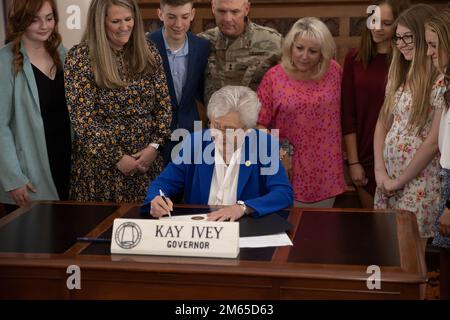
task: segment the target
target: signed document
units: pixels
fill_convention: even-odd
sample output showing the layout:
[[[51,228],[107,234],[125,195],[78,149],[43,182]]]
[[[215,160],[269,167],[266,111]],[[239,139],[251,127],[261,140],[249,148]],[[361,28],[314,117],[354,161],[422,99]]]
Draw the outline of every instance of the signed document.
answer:
[[[181,215],[165,216],[158,218],[161,220],[184,221],[194,221],[198,222],[203,221],[207,221],[207,214],[194,214],[192,215]]]
[[[239,237],[239,248],[255,248],[268,247],[289,246],[293,246],[292,242],[286,233],[287,232],[282,232],[282,233],[270,235],[261,236],[247,237]]]
[[[292,243],[285,231],[277,234],[257,236],[245,237],[240,236],[239,241],[239,248],[256,248],[267,247],[288,246],[292,246]],[[207,214],[195,214],[191,215],[182,215],[164,216],[159,218],[160,220],[183,221],[207,221]]]

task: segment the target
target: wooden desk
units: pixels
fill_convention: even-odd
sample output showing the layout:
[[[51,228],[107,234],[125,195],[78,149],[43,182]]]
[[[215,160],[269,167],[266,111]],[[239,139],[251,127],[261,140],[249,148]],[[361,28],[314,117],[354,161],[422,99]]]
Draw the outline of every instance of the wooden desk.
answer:
[[[26,209],[21,208],[0,220],[0,298],[63,299],[337,299],[420,299],[420,286],[426,282],[426,269],[424,259],[420,254],[418,229],[414,215],[404,212],[373,211],[353,209],[334,209],[328,210],[312,209],[291,211],[288,218],[293,227],[289,234],[294,243],[293,247],[242,249],[238,259],[187,258],[154,256],[110,255],[108,244],[93,244],[76,242],[76,236],[108,236],[114,219],[120,217],[139,217],[138,207],[131,205],[118,206],[110,204],[82,204],[55,202],[39,202]],[[367,267],[372,264],[379,265],[381,269],[381,290],[368,290],[367,285]],[[66,285],[68,265],[78,265],[81,269],[81,290],[69,290]],[[182,207],[185,213],[200,210],[190,207]]]

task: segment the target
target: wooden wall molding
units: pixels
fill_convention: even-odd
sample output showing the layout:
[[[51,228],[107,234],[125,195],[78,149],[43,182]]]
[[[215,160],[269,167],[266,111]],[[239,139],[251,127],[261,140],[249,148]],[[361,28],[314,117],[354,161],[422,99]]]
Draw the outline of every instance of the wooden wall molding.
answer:
[[[337,48],[336,59],[342,64],[348,49],[357,46],[361,30],[365,23],[365,11],[371,1],[351,0],[342,1],[332,0],[323,0],[319,1],[303,0],[283,0],[279,1],[269,0],[251,0],[251,9],[249,17],[256,23],[274,28],[284,35],[288,32],[293,23],[301,17],[312,16],[320,18],[329,28],[336,42]],[[214,18],[211,11],[210,0],[195,0],[196,17],[192,25],[192,32],[197,33],[215,26]],[[146,31],[151,31],[160,27],[161,23],[157,17],[156,10],[159,6],[159,0],[138,0],[144,20]],[[439,9],[450,7],[450,1],[435,0],[426,2],[435,6]]]

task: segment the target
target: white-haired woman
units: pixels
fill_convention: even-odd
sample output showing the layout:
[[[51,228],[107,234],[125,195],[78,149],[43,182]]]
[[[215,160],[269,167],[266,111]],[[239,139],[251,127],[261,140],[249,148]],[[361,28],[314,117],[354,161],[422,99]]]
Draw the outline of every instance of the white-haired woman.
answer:
[[[66,58],[65,79],[66,95],[72,124],[74,129],[73,164],[71,182],[71,198],[78,201],[142,202],[149,181],[158,175],[164,166],[156,149],[170,136],[171,104],[161,59],[155,47],[145,40],[143,23],[136,0],[93,0],[90,5],[86,30],[82,42],[71,49]]]
[[[213,94],[208,105],[208,115],[212,129],[196,132],[185,138],[178,159],[174,160],[150,186],[142,208],[143,212],[159,217],[168,213],[172,208],[172,202],[168,198],[166,203],[160,195],[160,190],[168,197],[183,194],[185,203],[194,204],[223,205],[227,206],[209,215],[209,220],[234,221],[246,214],[263,215],[283,209],[291,205],[293,200],[293,192],[278,156],[278,141],[260,130],[254,129],[260,107],[257,95],[250,88],[239,86],[226,86]]]
[[[291,169],[291,180],[295,194],[295,206],[333,207],[335,196],[345,191],[341,145],[340,102],[340,93],[342,72],[341,68],[333,58],[335,51],[335,43],[331,34],[325,24],[316,18],[308,18],[299,19],[293,26],[287,35],[283,43],[282,62],[268,71],[264,77],[258,89],[258,95],[261,101],[262,105],[258,121],[259,127],[278,129],[281,141],[287,139],[294,147]]]

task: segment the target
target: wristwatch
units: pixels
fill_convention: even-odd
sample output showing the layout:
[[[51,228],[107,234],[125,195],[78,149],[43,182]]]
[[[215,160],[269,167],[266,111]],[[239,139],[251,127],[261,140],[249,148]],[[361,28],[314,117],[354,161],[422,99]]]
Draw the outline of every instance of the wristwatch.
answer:
[[[450,200],[449,198],[446,202],[446,208],[450,210]]]
[[[248,214],[247,209],[247,207],[244,201],[240,200],[239,200],[235,203],[240,206],[243,211],[244,216],[245,215]]]

